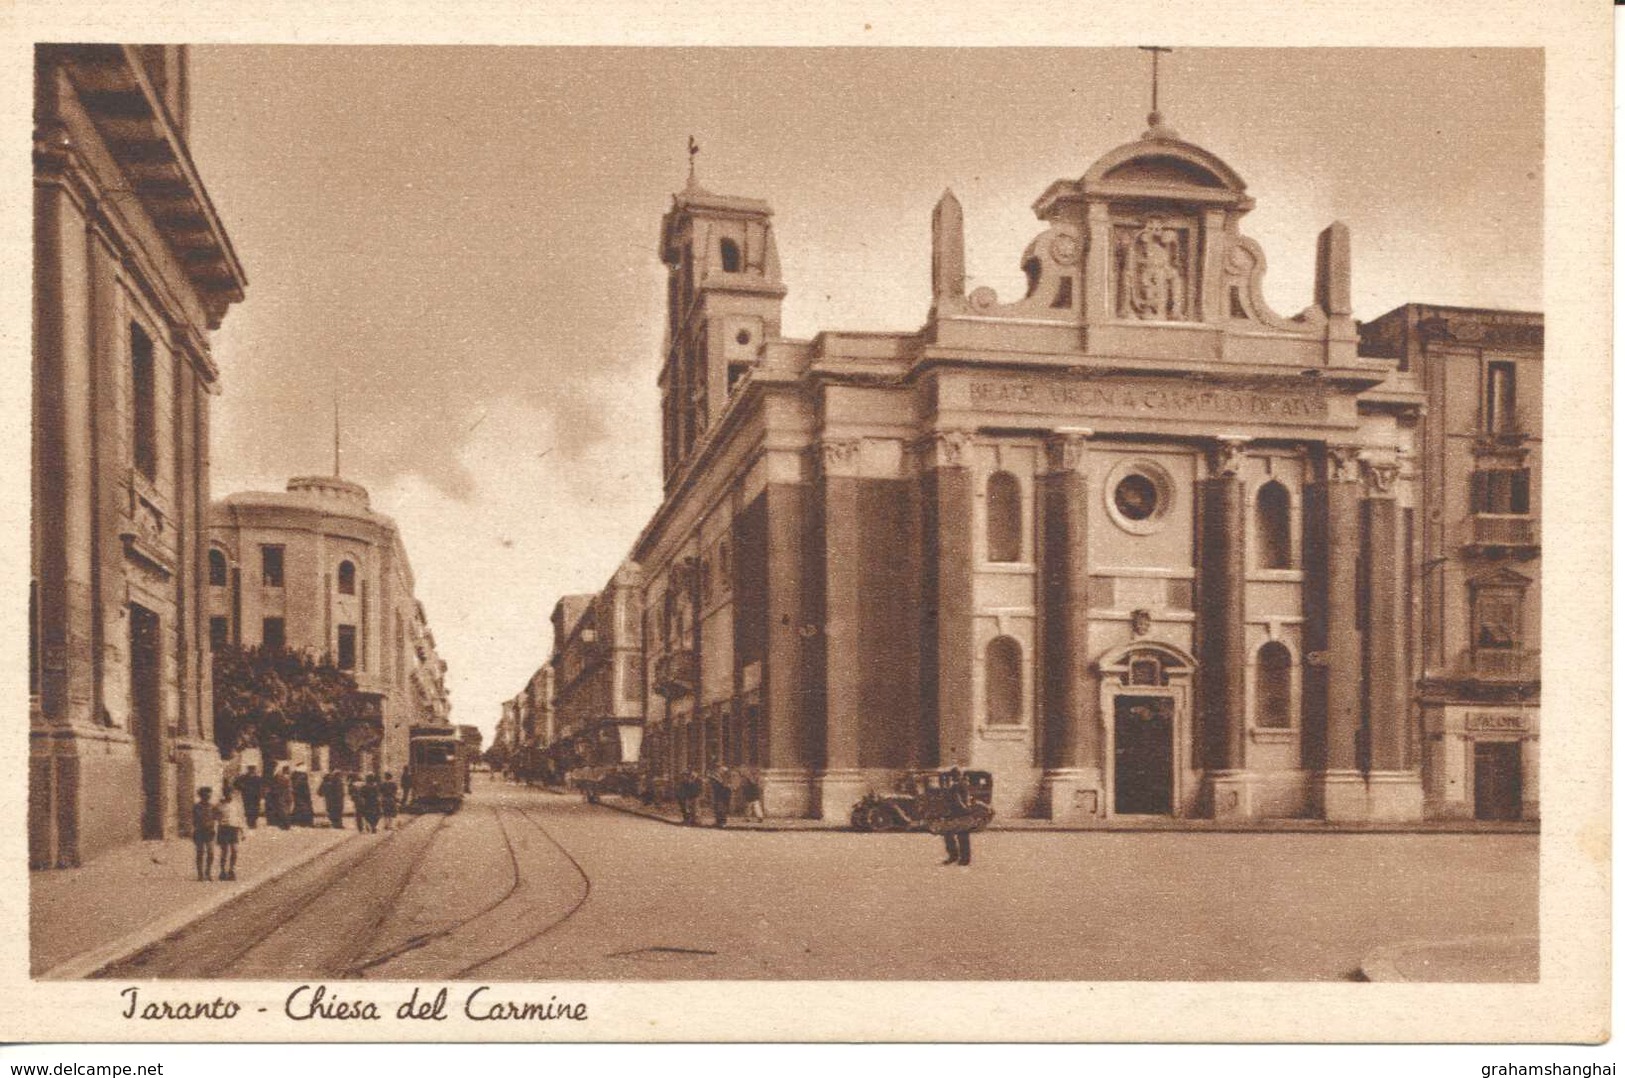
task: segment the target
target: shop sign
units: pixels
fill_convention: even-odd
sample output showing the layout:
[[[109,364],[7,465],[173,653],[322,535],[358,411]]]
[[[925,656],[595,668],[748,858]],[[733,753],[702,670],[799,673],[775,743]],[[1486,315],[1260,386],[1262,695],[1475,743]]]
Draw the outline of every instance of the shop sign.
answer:
[[[1529,730],[1529,720],[1525,715],[1504,713],[1470,713],[1465,716],[1464,729],[1470,732],[1522,732]]]

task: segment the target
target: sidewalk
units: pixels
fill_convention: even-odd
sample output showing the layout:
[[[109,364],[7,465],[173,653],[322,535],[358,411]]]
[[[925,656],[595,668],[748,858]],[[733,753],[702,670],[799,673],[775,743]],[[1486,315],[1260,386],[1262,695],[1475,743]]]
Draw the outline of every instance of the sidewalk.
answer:
[[[1269,819],[1241,821],[1162,817],[1118,818],[1103,826],[1062,825],[1045,819],[996,817],[987,830],[997,832],[1121,832],[1125,831],[1239,833],[1280,832],[1329,834],[1350,833],[1539,833],[1539,821],[1514,821],[1442,820],[1393,823],[1376,822],[1340,823],[1314,819]],[[728,830],[775,832],[800,831],[854,831],[847,819],[771,818],[761,822],[747,821],[743,816],[729,815]],[[619,795],[600,795],[599,804],[615,810],[674,825],[683,823],[675,806],[668,804],[644,805],[637,799]],[[710,826],[713,821],[707,800],[699,811],[700,824]]]
[[[1381,948],[1367,956],[1361,966],[1361,977],[1370,982],[1497,983],[1533,983],[1539,981],[1539,944],[1536,936],[1482,936],[1442,941],[1413,941]]]
[[[198,882],[191,838],[131,843],[106,852],[81,868],[30,872],[31,975],[41,979],[80,979],[194,921],[251,890],[303,865],[359,832],[321,828],[293,828],[285,832],[262,824],[241,842],[236,882]]]

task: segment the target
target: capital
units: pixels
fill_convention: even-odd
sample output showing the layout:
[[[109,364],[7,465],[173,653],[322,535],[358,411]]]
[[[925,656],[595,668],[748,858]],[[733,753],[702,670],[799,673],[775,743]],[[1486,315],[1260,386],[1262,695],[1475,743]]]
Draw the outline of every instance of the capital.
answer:
[[[970,463],[970,451],[973,441],[971,432],[963,430],[941,430],[930,432],[915,444],[920,457],[921,466],[925,468],[968,467]]]
[[[1362,447],[1355,445],[1347,445],[1327,444],[1326,449],[1326,480],[1332,482],[1348,482],[1357,481],[1359,477],[1359,460]]]
[[[1399,466],[1396,461],[1362,456],[1361,460],[1368,497],[1392,497],[1399,473]]]
[[[823,440],[820,444],[820,465],[823,476],[845,476],[856,475],[863,441],[860,437],[838,437]]]
[[[1045,436],[1044,441],[1048,470],[1052,473],[1073,472],[1080,468],[1087,452],[1087,442],[1094,432],[1087,428],[1058,428]]]
[[[1209,448],[1211,472],[1213,477],[1231,478],[1239,474],[1245,455],[1245,449],[1248,439],[1238,436],[1218,436]]]

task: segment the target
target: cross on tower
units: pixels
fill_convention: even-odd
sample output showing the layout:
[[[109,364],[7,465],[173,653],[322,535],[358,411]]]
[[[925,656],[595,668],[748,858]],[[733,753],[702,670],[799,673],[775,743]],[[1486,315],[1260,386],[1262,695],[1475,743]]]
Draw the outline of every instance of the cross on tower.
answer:
[[[691,134],[688,138],[689,172],[689,181],[692,186],[695,180],[695,158],[700,150],[700,146]]]
[[[1150,52],[1152,60],[1152,99],[1151,110],[1148,120],[1153,128],[1160,126],[1163,121],[1159,109],[1159,61],[1161,53],[1170,53],[1174,50],[1170,47],[1154,46],[1140,46],[1140,50]]]

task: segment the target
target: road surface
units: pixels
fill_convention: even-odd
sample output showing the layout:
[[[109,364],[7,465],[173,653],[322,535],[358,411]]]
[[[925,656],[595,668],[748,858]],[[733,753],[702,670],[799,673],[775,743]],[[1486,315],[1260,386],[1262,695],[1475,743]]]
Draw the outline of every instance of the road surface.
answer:
[[[358,836],[99,975],[122,978],[466,980],[845,979],[1340,980],[1353,976],[1363,957],[1378,947],[1413,940],[1534,934],[1538,928],[1537,834],[1348,834],[1140,832],[1000,832],[978,835],[971,867],[943,867],[941,841],[926,835],[867,835],[844,832],[750,832],[676,827],[565,796],[486,780],[457,815],[410,817],[397,832]]]

